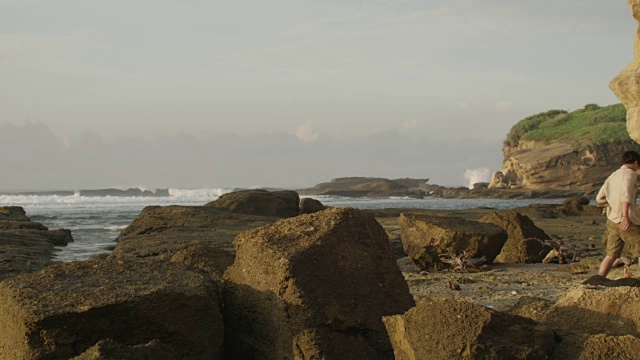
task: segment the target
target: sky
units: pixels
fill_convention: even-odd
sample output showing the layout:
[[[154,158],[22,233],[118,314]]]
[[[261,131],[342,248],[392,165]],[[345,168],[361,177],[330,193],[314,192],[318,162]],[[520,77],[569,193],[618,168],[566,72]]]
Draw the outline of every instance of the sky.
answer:
[[[576,110],[589,103],[607,105],[620,102],[608,88],[608,82],[633,59],[633,43],[636,25],[625,0],[482,0],[256,1],[151,0],[107,1],[80,0],[0,0],[0,189],[82,189],[118,186],[171,187],[308,187],[335,177],[354,176],[430,178],[430,184],[465,185],[465,174],[488,174],[501,168],[502,142],[511,126],[524,117],[552,109]]]

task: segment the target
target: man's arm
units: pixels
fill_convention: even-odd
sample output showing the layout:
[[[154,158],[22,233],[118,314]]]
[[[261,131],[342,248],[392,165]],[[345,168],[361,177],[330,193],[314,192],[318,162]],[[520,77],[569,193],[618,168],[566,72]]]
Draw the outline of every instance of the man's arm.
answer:
[[[621,222],[619,226],[622,231],[624,231],[628,229],[630,225],[629,215],[630,203],[625,201],[623,202],[622,203],[622,210],[623,216]]]

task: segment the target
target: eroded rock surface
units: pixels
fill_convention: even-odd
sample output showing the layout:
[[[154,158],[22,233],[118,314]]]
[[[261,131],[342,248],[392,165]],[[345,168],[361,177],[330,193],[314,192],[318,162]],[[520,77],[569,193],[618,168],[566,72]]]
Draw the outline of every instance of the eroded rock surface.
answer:
[[[538,228],[530,218],[513,210],[505,210],[486,215],[481,218],[480,222],[490,223],[499,226],[507,232],[508,238],[503,247],[499,255],[495,258],[495,262],[506,263],[539,263],[547,254],[553,248],[549,245],[544,244],[544,240],[550,240],[550,238],[542,229]]]
[[[224,194],[214,201],[206,204],[205,207],[211,207],[222,211],[241,214],[265,216],[285,218],[298,216],[300,199],[297,192],[288,190],[268,192],[267,190],[258,190],[248,190],[240,191]]]
[[[37,273],[24,274],[0,283],[0,359],[67,359],[81,354],[101,340],[111,339],[123,345],[136,345],[159,339],[175,353],[177,358],[203,359],[220,358],[223,338],[223,324],[220,310],[221,306],[217,287],[205,273],[188,270],[173,263],[138,259],[134,261],[85,261],[52,265]]]
[[[69,229],[50,230],[42,224],[30,220],[22,207],[0,207],[0,280],[8,278],[24,272],[37,271],[52,263],[55,251],[54,246],[64,246],[74,240]]]
[[[241,233],[234,242],[237,254],[235,262],[225,273],[225,287],[223,292],[225,325],[225,356],[236,359],[307,359],[311,358],[354,359],[392,358],[392,351],[382,321],[382,316],[402,313],[415,304],[393,256],[386,233],[375,219],[361,211],[349,208],[339,208],[279,221],[272,225]]]
[[[139,360],[143,359],[148,360],[179,360],[170,348],[157,340],[150,341],[149,343],[137,345],[122,345],[110,339],[100,341],[82,354],[71,360]]]
[[[621,287],[589,288],[585,286],[578,286],[566,292],[543,317],[542,322],[564,334],[604,334],[616,336],[631,335],[638,337],[640,333],[640,288],[634,287]]]
[[[223,272],[233,261],[235,252],[232,243],[233,239],[242,231],[270,224],[279,219],[267,217],[225,213],[211,207],[195,206],[175,206],[159,207],[155,206],[144,208],[139,217],[123,230],[118,238],[118,242],[111,256],[118,259],[147,257],[163,260],[171,260],[184,263],[193,259],[195,267],[204,261],[210,261],[209,265],[204,266],[205,270],[215,272],[221,277]]]
[[[438,300],[427,302],[422,302],[402,315],[385,317],[384,322],[394,348],[395,360],[442,359],[547,359],[552,352],[555,344],[554,334],[531,319],[494,311],[486,307],[465,301],[447,300]]]
[[[405,252],[414,262],[420,270],[442,270],[445,266],[440,259],[440,255],[458,255],[464,252],[471,258],[480,258],[484,256],[490,264],[500,252],[507,239],[507,233],[497,225],[485,223],[454,217],[442,217],[407,213],[401,214],[398,221],[402,232],[401,238]]]
[[[300,202],[300,214],[308,214],[318,212],[327,209],[327,207],[323,205],[320,201],[317,200],[312,198],[303,198]]]
[[[640,29],[635,32],[634,60],[613,79],[611,81],[609,85],[611,89],[621,101],[627,110],[627,129],[631,138],[636,142],[640,142],[640,47]],[[636,21],[640,22],[640,0],[627,0],[631,10],[632,14]]]

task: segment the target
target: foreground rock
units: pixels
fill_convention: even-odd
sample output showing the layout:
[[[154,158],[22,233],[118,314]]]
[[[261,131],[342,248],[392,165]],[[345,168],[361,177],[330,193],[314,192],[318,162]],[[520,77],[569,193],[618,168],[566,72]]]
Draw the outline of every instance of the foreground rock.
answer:
[[[137,360],[141,359],[158,360],[177,360],[173,352],[168,346],[164,345],[157,340],[144,344],[132,346],[126,346],[118,343],[110,339],[102,340],[79,356],[73,358],[72,360]]]
[[[221,276],[225,269],[232,263],[235,256],[232,241],[240,232],[273,223],[277,218],[225,213],[210,207],[198,207],[169,206],[165,207],[146,207],[141,213],[127,228],[123,229],[118,238],[118,242],[111,256],[118,259],[135,258],[143,257],[164,260],[170,260],[175,257],[174,261],[185,263],[193,260],[196,266],[203,265],[207,271],[214,272]]]
[[[635,34],[634,60],[613,79],[611,81],[609,85],[611,89],[621,101],[624,106],[627,110],[627,130],[631,138],[636,142],[640,142],[640,77],[638,76],[640,73],[640,34],[637,30]],[[628,0],[632,14],[636,21],[640,22],[640,0]]]
[[[440,259],[440,255],[458,255],[464,252],[469,258],[478,258],[485,257],[488,263],[492,262],[500,252],[507,239],[507,233],[500,227],[492,224],[473,221],[455,217],[442,217],[407,213],[401,215],[398,221],[402,231],[401,237],[405,252],[414,262],[420,270],[440,270],[446,266]]]
[[[52,263],[55,251],[55,246],[64,246],[73,241],[71,232],[65,229],[51,230],[39,223],[31,221],[27,216],[23,208],[19,207],[0,207],[0,280],[12,277],[23,272],[37,271]]]
[[[223,338],[223,326],[217,289],[206,274],[188,270],[168,262],[138,260],[134,261],[87,261],[52,265],[37,273],[25,274],[0,283],[0,327],[3,333],[0,337],[0,359],[67,359],[81,354],[101,340],[111,339],[123,345],[140,345],[158,338],[174,352],[177,358],[203,359],[220,358]]]
[[[552,250],[551,246],[544,243],[544,240],[550,240],[550,237],[541,229],[536,226],[530,218],[513,210],[506,210],[483,216],[480,221],[486,223],[490,223],[499,226],[507,232],[508,238],[503,247],[500,253],[495,259],[496,262],[505,263],[540,263],[548,253]]]
[[[572,289],[562,296],[550,310],[542,317],[542,322],[563,334],[605,334],[615,336],[629,335],[640,336],[640,288],[634,287],[612,287],[591,289],[583,286],[579,286]]]
[[[406,283],[395,261],[385,232],[375,219],[355,209],[340,208],[280,221],[273,225],[241,233],[234,242],[237,253],[235,262],[225,273],[226,284],[223,292],[225,325],[225,357],[237,359],[300,359],[304,358],[355,359],[392,358],[392,352],[382,321],[382,316],[402,313],[415,304]]]
[[[384,322],[394,348],[395,360],[443,359],[547,359],[552,352],[555,344],[554,335],[551,331],[545,329],[533,320],[518,316],[496,312],[488,308],[465,301],[445,300],[439,300],[430,302],[422,302],[404,314],[384,318]]]
[[[218,199],[205,205],[222,211],[233,213],[252,215],[287,218],[297,216],[299,212],[299,206],[300,200],[297,192],[288,190],[271,192],[264,190],[244,190],[221,195]]]

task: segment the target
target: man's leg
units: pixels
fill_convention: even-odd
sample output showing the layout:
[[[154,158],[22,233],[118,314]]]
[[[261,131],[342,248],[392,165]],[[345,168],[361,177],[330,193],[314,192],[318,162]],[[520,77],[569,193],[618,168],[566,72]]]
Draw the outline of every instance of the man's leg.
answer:
[[[612,266],[615,260],[620,257],[624,244],[623,239],[620,234],[621,232],[619,229],[619,224],[613,222],[607,219],[607,231],[608,237],[606,241],[606,255],[599,268],[598,275],[606,277],[611,269]]]
[[[606,277],[610,270],[616,258],[612,256],[606,256],[600,265],[598,273],[598,275],[605,277]]]

